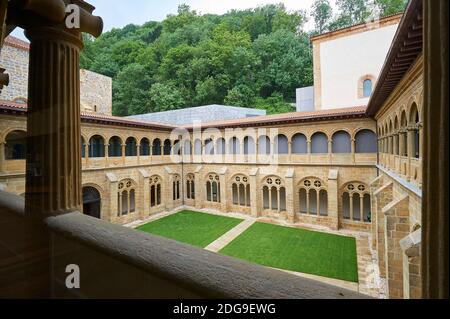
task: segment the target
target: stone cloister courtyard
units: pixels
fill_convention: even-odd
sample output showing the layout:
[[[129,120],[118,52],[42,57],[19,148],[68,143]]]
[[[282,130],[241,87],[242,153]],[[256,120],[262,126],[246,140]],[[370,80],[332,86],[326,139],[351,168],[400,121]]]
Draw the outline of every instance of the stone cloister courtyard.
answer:
[[[203,248],[208,251],[227,255],[286,272],[301,277],[317,280],[332,285],[354,291],[375,298],[385,298],[384,289],[384,282],[380,277],[377,262],[376,252],[370,248],[371,235],[366,232],[347,230],[334,231],[324,226],[297,223],[294,225],[278,219],[266,218],[254,218],[248,215],[240,213],[223,213],[217,210],[205,209],[198,209],[192,210],[188,207],[180,207],[172,211],[156,214],[145,219],[132,222],[124,226],[140,231],[175,240],[179,242]]]

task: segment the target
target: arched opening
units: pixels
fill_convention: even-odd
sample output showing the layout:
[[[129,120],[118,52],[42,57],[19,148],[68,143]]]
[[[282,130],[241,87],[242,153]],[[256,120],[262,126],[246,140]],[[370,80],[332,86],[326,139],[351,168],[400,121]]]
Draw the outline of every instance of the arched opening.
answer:
[[[161,156],[161,140],[157,138],[153,141],[152,150],[152,155],[155,156]]]
[[[307,140],[306,136],[300,133],[296,134],[295,134],[292,139],[292,153],[295,154],[307,154],[308,152]]]
[[[197,139],[196,139],[194,143],[194,149],[195,155],[202,155],[202,144],[201,140]]]
[[[319,132],[313,135],[311,139],[311,153],[316,154],[327,154],[328,152],[328,139],[326,134]]]
[[[125,154],[128,158],[129,157],[137,156],[137,143],[135,138],[134,137],[129,137],[126,141]]]
[[[5,142],[5,160],[26,160],[26,132],[16,130],[18,131],[13,131],[9,133],[6,137]]]
[[[351,138],[350,134],[344,131],[339,131],[335,133],[334,132],[332,139],[332,153],[336,154],[340,154],[351,153]]]
[[[105,156],[105,144],[103,137],[99,136],[100,135],[96,135],[92,137],[91,136],[89,143],[89,157],[92,158],[100,158]]]
[[[180,180],[181,180],[180,176],[176,175],[175,175],[173,179],[172,185],[173,195],[173,200],[175,201],[180,199],[181,197],[181,184]]]
[[[327,191],[325,190],[320,190],[319,195],[319,199],[320,209],[319,214],[322,216],[328,216],[328,198]]]
[[[82,194],[83,192],[83,213],[86,215],[99,219],[101,219],[101,197],[99,192],[96,188],[88,186],[87,187],[83,187]]]
[[[109,157],[121,157],[122,155],[122,142],[120,138],[116,136],[114,137],[112,137],[109,141]]]
[[[237,155],[240,154],[240,142],[238,138],[236,137],[234,137],[230,139],[229,154]]]
[[[219,138],[216,143],[217,154],[224,155],[226,152],[226,146],[225,139],[223,138]]]
[[[207,139],[205,142],[205,154],[208,155],[214,155],[215,153],[214,143],[212,139]]]
[[[140,143],[140,156],[150,156],[150,151],[151,153],[150,147],[150,143],[149,139],[145,138],[143,138]]]
[[[258,139],[259,152],[257,152],[261,155],[270,155],[271,153],[271,142],[269,137],[265,136],[260,136]]]
[[[189,140],[185,140],[184,143],[184,154],[187,155],[192,155],[192,145],[190,141]]]
[[[413,128],[413,148],[412,153],[414,158],[420,158],[420,136],[419,125],[420,121],[417,106],[414,102],[411,111],[410,118],[410,122]]]
[[[289,153],[288,138],[284,135],[277,135],[275,138],[275,144],[274,146],[276,154],[281,154],[279,155],[287,154]]]
[[[266,209],[270,209],[269,200],[269,188],[266,186],[264,186],[263,189],[263,208]]]
[[[163,153],[166,157],[167,156],[171,155],[172,149],[172,144],[171,140],[167,139],[164,142],[164,148]]]
[[[186,190],[187,198],[193,200],[195,199],[195,175],[193,174],[189,174],[186,179]]]
[[[220,198],[220,179],[218,175],[214,174],[210,174],[208,177],[208,181],[206,183],[206,200],[210,202],[220,203],[221,199]]]
[[[355,139],[355,152],[358,153],[376,153],[378,152],[377,147],[377,137],[375,133],[373,131],[369,130],[361,130],[356,134]]]
[[[300,213],[302,214],[306,214],[308,213],[307,206],[307,193],[306,189],[302,189],[304,188],[300,189],[299,195]]]
[[[406,113],[407,112],[403,111],[401,117],[401,127],[402,133],[401,131],[402,141],[402,146],[400,150],[400,155],[404,157],[407,157],[408,155],[408,136],[407,131],[408,123]]]
[[[150,206],[151,208],[156,207],[161,205],[161,188],[162,190],[161,184],[161,180],[159,176],[153,176],[149,179],[150,189]]]
[[[344,192],[342,196],[342,202],[343,214],[343,218],[347,220],[350,219],[350,197],[349,193],[345,192]]]
[[[248,136],[244,138],[244,154],[246,155],[250,155],[255,154],[255,143],[253,138]]]
[[[84,158],[86,157],[86,153],[85,148],[86,145],[85,140],[82,136],[81,139],[81,157]]]

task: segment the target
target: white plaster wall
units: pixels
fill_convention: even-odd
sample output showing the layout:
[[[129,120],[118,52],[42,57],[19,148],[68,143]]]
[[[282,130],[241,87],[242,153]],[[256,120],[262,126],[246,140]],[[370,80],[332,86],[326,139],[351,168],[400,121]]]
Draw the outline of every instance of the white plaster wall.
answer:
[[[322,109],[328,109],[361,106],[368,104],[369,98],[358,99],[358,84],[360,77],[369,74],[373,75],[377,79],[380,73],[389,49],[399,24],[395,24],[385,27],[351,35],[320,43],[321,82]]]

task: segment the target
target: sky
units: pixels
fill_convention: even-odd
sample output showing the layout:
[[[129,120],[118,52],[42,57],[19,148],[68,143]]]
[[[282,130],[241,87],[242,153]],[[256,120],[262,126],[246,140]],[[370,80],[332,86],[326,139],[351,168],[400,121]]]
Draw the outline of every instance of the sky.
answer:
[[[102,17],[104,21],[104,32],[108,31],[115,27],[119,28],[131,23],[136,24],[142,24],[148,21],[163,21],[168,14],[176,14],[178,5],[185,3],[198,12],[204,14],[208,13],[217,14],[223,14],[232,9],[244,9],[253,8],[262,5],[283,2],[288,10],[298,10],[303,9],[310,10],[312,4],[315,0],[288,0],[284,1],[274,0],[124,0],[86,0],[96,7],[94,14]],[[25,40],[22,29],[13,31],[13,35]],[[306,27],[308,28],[312,27],[311,21]]]

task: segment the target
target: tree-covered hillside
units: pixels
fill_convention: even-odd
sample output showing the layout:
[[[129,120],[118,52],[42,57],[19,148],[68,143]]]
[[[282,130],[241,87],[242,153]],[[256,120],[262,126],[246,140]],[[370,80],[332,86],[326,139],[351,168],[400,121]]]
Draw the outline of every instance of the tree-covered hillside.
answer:
[[[296,88],[313,85],[312,55],[309,38],[311,34],[332,30],[364,21],[376,8],[384,15],[403,10],[405,0],[374,0],[376,5],[368,6],[369,0],[336,0],[339,10],[334,15],[328,0],[317,0],[312,9],[311,18],[315,21],[316,30],[308,33],[304,31],[304,25],[310,17],[305,11],[288,12],[282,4],[265,6],[243,11],[231,11],[224,15],[201,15],[184,5],[179,6],[178,15],[170,15],[162,22],[148,22],[141,26],[131,25],[105,33],[95,40],[85,35],[86,46],[81,56],[81,67],[113,78],[113,113],[120,116],[162,111],[209,104],[223,104],[267,109],[269,113],[279,113],[292,111]]]

